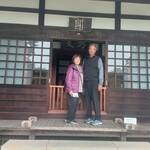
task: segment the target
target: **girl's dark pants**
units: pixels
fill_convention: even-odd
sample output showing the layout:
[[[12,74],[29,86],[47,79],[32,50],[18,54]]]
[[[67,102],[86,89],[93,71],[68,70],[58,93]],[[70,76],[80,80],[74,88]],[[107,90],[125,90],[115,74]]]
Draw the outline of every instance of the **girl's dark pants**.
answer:
[[[68,111],[67,120],[71,121],[75,120],[76,114],[77,109],[79,101],[79,98],[73,97],[69,95],[68,96]]]

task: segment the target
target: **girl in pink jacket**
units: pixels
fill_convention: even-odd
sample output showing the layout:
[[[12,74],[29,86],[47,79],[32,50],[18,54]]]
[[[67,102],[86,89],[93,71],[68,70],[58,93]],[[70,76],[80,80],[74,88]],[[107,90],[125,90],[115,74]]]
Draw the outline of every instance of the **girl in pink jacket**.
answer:
[[[80,67],[81,60],[81,56],[77,54],[75,54],[72,58],[72,62],[73,62],[68,68],[67,70],[65,83],[66,85],[66,92],[67,92],[69,96],[67,97],[69,98],[68,101],[68,109],[67,120],[65,120],[66,123],[77,124],[77,122],[75,120],[75,116],[77,108],[79,101],[79,94],[82,93],[83,89],[83,71],[81,65]]]

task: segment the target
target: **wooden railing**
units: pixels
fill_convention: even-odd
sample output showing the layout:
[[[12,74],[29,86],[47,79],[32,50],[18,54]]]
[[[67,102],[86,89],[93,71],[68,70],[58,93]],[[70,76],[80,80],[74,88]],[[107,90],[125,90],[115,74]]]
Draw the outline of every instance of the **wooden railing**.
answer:
[[[59,114],[63,113],[67,111],[67,95],[64,91],[64,86],[53,85],[49,85],[49,113],[61,113]],[[105,87],[103,87],[101,92],[100,101],[101,112],[104,113],[106,113],[106,94],[107,88]],[[83,112],[85,108],[84,101],[84,97],[83,97],[81,98],[80,99],[80,104],[79,102],[78,112]]]

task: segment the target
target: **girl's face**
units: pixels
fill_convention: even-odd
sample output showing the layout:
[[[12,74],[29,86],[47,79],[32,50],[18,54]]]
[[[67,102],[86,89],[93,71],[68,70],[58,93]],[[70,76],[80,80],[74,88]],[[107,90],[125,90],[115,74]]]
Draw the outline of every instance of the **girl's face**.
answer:
[[[79,65],[81,61],[80,58],[81,57],[75,57],[74,59],[74,63],[75,65]]]

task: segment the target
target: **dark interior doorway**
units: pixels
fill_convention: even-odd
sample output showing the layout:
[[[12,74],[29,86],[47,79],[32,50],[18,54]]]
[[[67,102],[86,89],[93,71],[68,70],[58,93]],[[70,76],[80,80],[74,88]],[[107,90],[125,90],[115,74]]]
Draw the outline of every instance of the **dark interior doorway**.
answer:
[[[87,52],[88,46],[89,44],[94,42],[88,41],[80,41],[62,40],[54,40],[53,43],[52,62],[52,78],[51,83],[57,85],[64,85],[65,80],[66,72],[68,65],[72,63],[72,56],[76,53],[80,54],[81,55],[83,59],[88,55],[88,50]],[[103,44],[105,43],[95,43],[98,45],[98,49],[97,54],[98,55],[102,58],[103,64],[106,64],[105,63],[105,57],[103,53]],[[104,69],[105,69],[105,65],[104,65]]]

